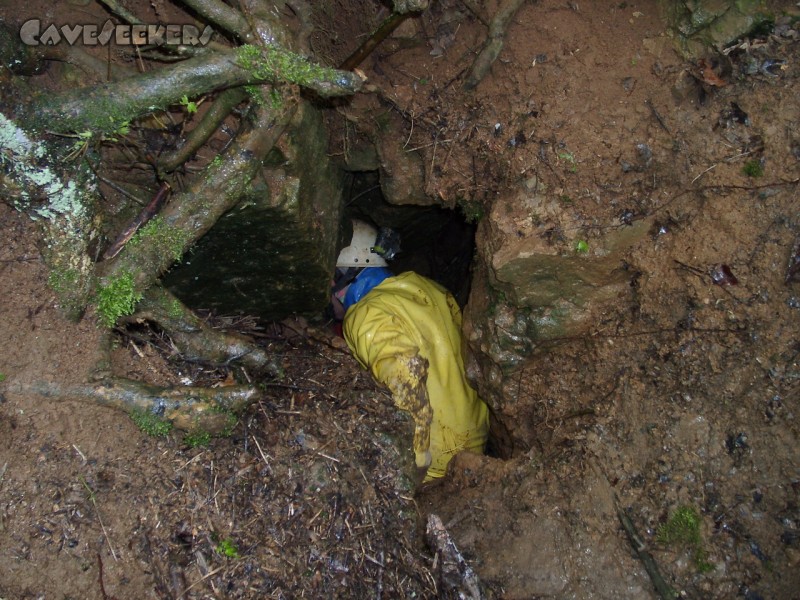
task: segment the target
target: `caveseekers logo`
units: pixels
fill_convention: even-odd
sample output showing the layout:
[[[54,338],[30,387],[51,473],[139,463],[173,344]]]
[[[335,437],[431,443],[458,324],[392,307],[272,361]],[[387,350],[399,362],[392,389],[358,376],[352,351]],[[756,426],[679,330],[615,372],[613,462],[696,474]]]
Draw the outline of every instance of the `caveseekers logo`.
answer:
[[[103,46],[113,42],[119,45],[174,45],[203,46],[209,43],[213,33],[213,28],[207,25],[202,32],[194,25],[148,25],[144,24],[136,25],[115,24],[109,19],[101,26],[95,24],[58,26],[51,24],[44,27],[40,19],[32,19],[24,22],[20,29],[20,38],[23,43],[30,46],[65,44],[74,45],[78,43],[88,46]]]

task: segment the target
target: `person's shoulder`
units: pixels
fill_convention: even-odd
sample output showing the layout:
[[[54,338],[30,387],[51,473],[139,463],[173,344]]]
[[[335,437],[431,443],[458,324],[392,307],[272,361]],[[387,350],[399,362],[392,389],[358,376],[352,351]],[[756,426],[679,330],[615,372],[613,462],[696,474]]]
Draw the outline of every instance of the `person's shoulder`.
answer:
[[[429,293],[447,293],[444,287],[434,280],[413,271],[407,271],[395,276],[394,279],[406,285],[411,285],[420,287]]]
[[[434,281],[414,271],[405,271],[401,273],[396,275],[392,279],[398,281],[414,283],[435,284]]]

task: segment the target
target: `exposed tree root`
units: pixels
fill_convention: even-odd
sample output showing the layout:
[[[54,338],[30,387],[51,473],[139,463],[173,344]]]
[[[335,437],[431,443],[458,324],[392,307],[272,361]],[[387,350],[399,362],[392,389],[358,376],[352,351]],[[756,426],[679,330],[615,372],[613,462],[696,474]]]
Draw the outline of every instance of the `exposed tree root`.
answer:
[[[242,13],[226,4],[220,0],[182,0],[183,4],[189,7],[211,23],[220,27],[229,33],[239,37],[246,42],[253,42],[254,38],[247,20]]]
[[[258,374],[280,376],[281,368],[265,350],[242,335],[213,329],[183,304],[171,293],[160,285],[154,285],[149,289],[140,303],[133,319],[147,319],[155,322],[168,334],[185,360],[207,362],[220,365],[238,364]]]
[[[197,14],[250,45],[231,49],[214,42],[203,48],[168,48],[175,56],[190,54],[192,58],[154,70],[121,78],[125,71],[112,71],[108,65],[70,48],[37,52],[21,45],[11,32],[0,28],[0,56],[5,64],[21,65],[18,73],[35,73],[47,58],[71,62],[96,75],[104,83],[59,94],[43,95],[22,102],[13,118],[0,114],[0,153],[7,167],[0,189],[20,209],[44,217],[50,228],[46,244],[50,249],[51,284],[59,295],[59,302],[72,316],[79,316],[89,302],[96,302],[101,321],[109,327],[138,307],[134,318],[155,321],[168,335],[185,360],[221,365],[238,365],[258,376],[279,376],[282,370],[265,350],[243,336],[213,329],[156,282],[160,276],[215,224],[219,217],[237,204],[259,172],[266,157],[293,118],[301,101],[298,88],[305,88],[324,98],[351,94],[362,88],[363,75],[313,64],[303,56],[290,50],[290,33],[260,0],[242,0],[236,9],[218,0],[183,0]],[[177,104],[181,99],[223,90],[180,150],[163,157],[159,172],[174,170],[203,145],[228,114],[253,91],[243,86],[269,84],[269,97],[255,98],[241,122],[241,132],[227,150],[209,165],[153,219],[134,234],[132,226],[104,260],[94,265],[89,258],[89,243],[96,234],[93,224],[99,208],[95,181],[84,160],[56,169],[66,148],[66,163],[79,158],[103,141],[127,135],[131,121]],[[108,353],[98,366],[96,381],[66,387],[48,381],[21,386],[17,390],[51,398],[83,400],[123,410],[142,422],[149,418],[154,428],[165,422],[180,429],[222,433],[231,426],[231,417],[262,397],[255,386],[231,386],[215,388],[162,387],[111,376]],[[293,4],[308,36],[310,6],[303,0],[294,0]],[[115,0],[100,0],[130,23],[140,22]],[[164,188],[134,225],[143,224],[166,194]],[[396,12],[422,9],[428,0],[408,0]],[[40,141],[45,131],[58,137]]]
[[[401,14],[412,12],[420,12],[428,8],[429,4],[429,0],[393,0],[392,5],[393,3],[394,12]]]
[[[213,434],[222,434],[230,429],[232,415],[240,413],[252,403],[261,399],[261,391],[254,386],[228,386],[216,388],[178,387],[159,387],[123,378],[110,378],[96,383],[63,386],[52,382],[37,382],[32,384],[12,386],[11,391],[19,393],[33,393],[48,399],[73,400],[90,402],[125,411],[138,421],[143,429],[147,429],[148,418],[168,423],[176,428],[186,431],[203,431]]]
[[[197,150],[206,142],[236,106],[247,98],[247,94],[242,88],[233,88],[224,91],[218,95],[210,109],[205,114],[202,119],[190,132],[181,146],[172,152],[161,157],[158,167],[160,171],[171,172],[179,167],[192,157]]]
[[[675,600],[678,596],[674,590],[668,585],[661,575],[658,566],[653,557],[647,550],[646,546],[637,532],[633,523],[617,501],[615,501],[617,514],[621,524],[636,555],[638,557],[649,576],[657,593],[662,600]]]
[[[401,13],[393,13],[383,21],[371,36],[364,41],[359,48],[348,57],[339,67],[344,70],[350,70],[359,66],[363,61],[377,46],[409,17],[411,13],[399,14]]]
[[[467,90],[474,89],[486,75],[502,49],[507,27],[510,21],[524,2],[524,0],[505,0],[498,10],[491,22],[489,29],[488,38],[483,48],[475,60],[465,80],[463,87]]]
[[[26,120],[35,128],[66,133],[89,131],[113,132],[125,123],[180,102],[182,96],[194,97],[217,90],[241,86],[276,82],[284,80],[309,88],[323,97],[349,95],[358,91],[363,83],[362,77],[354,73],[316,66],[297,54],[274,47],[259,50],[255,45],[206,53],[163,68],[115,82],[101,84],[90,89],[81,88],[60,94],[49,95],[30,105]]]
[[[128,277],[133,280],[133,297],[139,298],[184,252],[210,229],[221,215],[235,206],[259,169],[262,160],[275,144],[296,111],[298,99],[290,97],[286,99],[280,109],[272,115],[263,107],[257,108],[255,122],[249,131],[239,136],[223,160],[213,163],[206,168],[205,176],[196,177],[185,192],[175,195],[159,217],[164,226],[160,235],[147,236],[146,243],[128,244],[115,258],[98,265],[103,286],[109,286],[121,278]],[[110,323],[116,320],[113,315],[105,315]]]

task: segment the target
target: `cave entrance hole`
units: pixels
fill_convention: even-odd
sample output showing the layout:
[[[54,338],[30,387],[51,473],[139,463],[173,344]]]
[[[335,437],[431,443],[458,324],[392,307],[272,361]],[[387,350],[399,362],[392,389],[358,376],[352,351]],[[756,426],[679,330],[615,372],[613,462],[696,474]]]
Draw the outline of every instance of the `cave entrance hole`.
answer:
[[[347,173],[345,203],[343,212],[340,248],[349,244],[350,229],[349,222],[354,218],[369,222],[378,227],[389,227],[399,234],[401,242],[401,250],[388,266],[395,275],[407,271],[412,271],[436,281],[451,292],[462,309],[468,300],[471,282],[471,271],[475,247],[475,224],[468,221],[460,210],[439,206],[393,205],[386,201],[381,193],[379,173],[375,171],[361,171]]]
[[[412,271],[436,281],[452,293],[460,307],[464,308],[469,296],[474,255],[476,225],[468,220],[460,210],[436,206],[394,205],[387,202],[381,192],[379,175],[377,171],[349,172],[346,184],[345,206],[342,219],[340,247],[347,245],[351,234],[350,220],[354,218],[364,220],[378,227],[387,226],[399,233],[401,240],[401,251],[388,266],[395,275],[405,271]],[[513,444],[507,429],[492,411],[489,437],[486,450],[487,455],[503,459],[511,458],[513,451]]]

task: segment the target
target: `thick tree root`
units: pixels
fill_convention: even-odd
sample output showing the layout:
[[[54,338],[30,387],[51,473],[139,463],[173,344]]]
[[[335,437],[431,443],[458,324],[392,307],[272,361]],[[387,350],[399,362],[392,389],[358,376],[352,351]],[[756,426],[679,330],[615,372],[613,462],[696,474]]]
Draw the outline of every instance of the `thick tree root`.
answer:
[[[275,47],[265,49],[254,46],[244,46],[239,48],[205,53],[169,66],[119,81],[42,97],[29,107],[28,120],[36,129],[67,133],[88,131],[113,132],[132,120],[179,103],[183,95],[192,98],[217,90],[241,86],[286,81],[311,89],[323,97],[350,95],[360,90],[364,80],[356,74],[315,65],[297,54]]]
[[[184,359],[221,365],[238,364],[255,373],[277,377],[282,373],[280,367],[265,350],[243,336],[233,333],[213,329],[177,299],[174,295],[159,285],[153,285],[146,293],[133,318],[151,320],[157,323],[170,337]]]
[[[213,162],[206,168],[204,176],[196,177],[185,192],[175,195],[159,217],[162,226],[154,228],[140,240],[147,243],[129,244],[114,258],[98,265],[103,287],[109,288],[122,279],[129,278],[133,281],[131,298],[140,299],[143,294],[184,252],[210,229],[221,215],[235,206],[261,166],[261,161],[272,148],[295,113],[297,106],[297,98],[287,97],[278,111],[272,115],[264,108],[256,108],[256,120],[251,129],[239,136],[222,160]],[[111,323],[124,314],[129,314],[132,310],[107,313],[101,302],[100,311],[106,321]]]
[[[76,400],[90,402],[128,412],[145,431],[156,422],[167,422],[176,428],[186,431],[203,431],[213,434],[222,434],[230,429],[232,416],[241,412],[251,404],[261,399],[261,392],[255,386],[230,386],[215,388],[173,387],[159,387],[122,378],[110,378],[97,383],[64,386],[51,382],[39,382],[11,387],[10,391],[21,393],[32,393],[48,399]]]
[[[524,0],[504,0],[491,22],[487,41],[472,66],[463,86],[467,90],[474,89],[486,75],[502,49],[507,27],[510,21],[524,2]]]
[[[233,88],[224,91],[218,95],[210,109],[205,114],[202,119],[189,133],[182,146],[160,158],[158,167],[161,172],[171,172],[179,167],[192,157],[217,129],[236,106],[247,98],[247,94],[242,88]]]
[[[247,20],[238,10],[229,6],[220,0],[182,0],[183,4],[190,7],[194,11],[205,19],[247,42],[253,42],[254,38]]]

